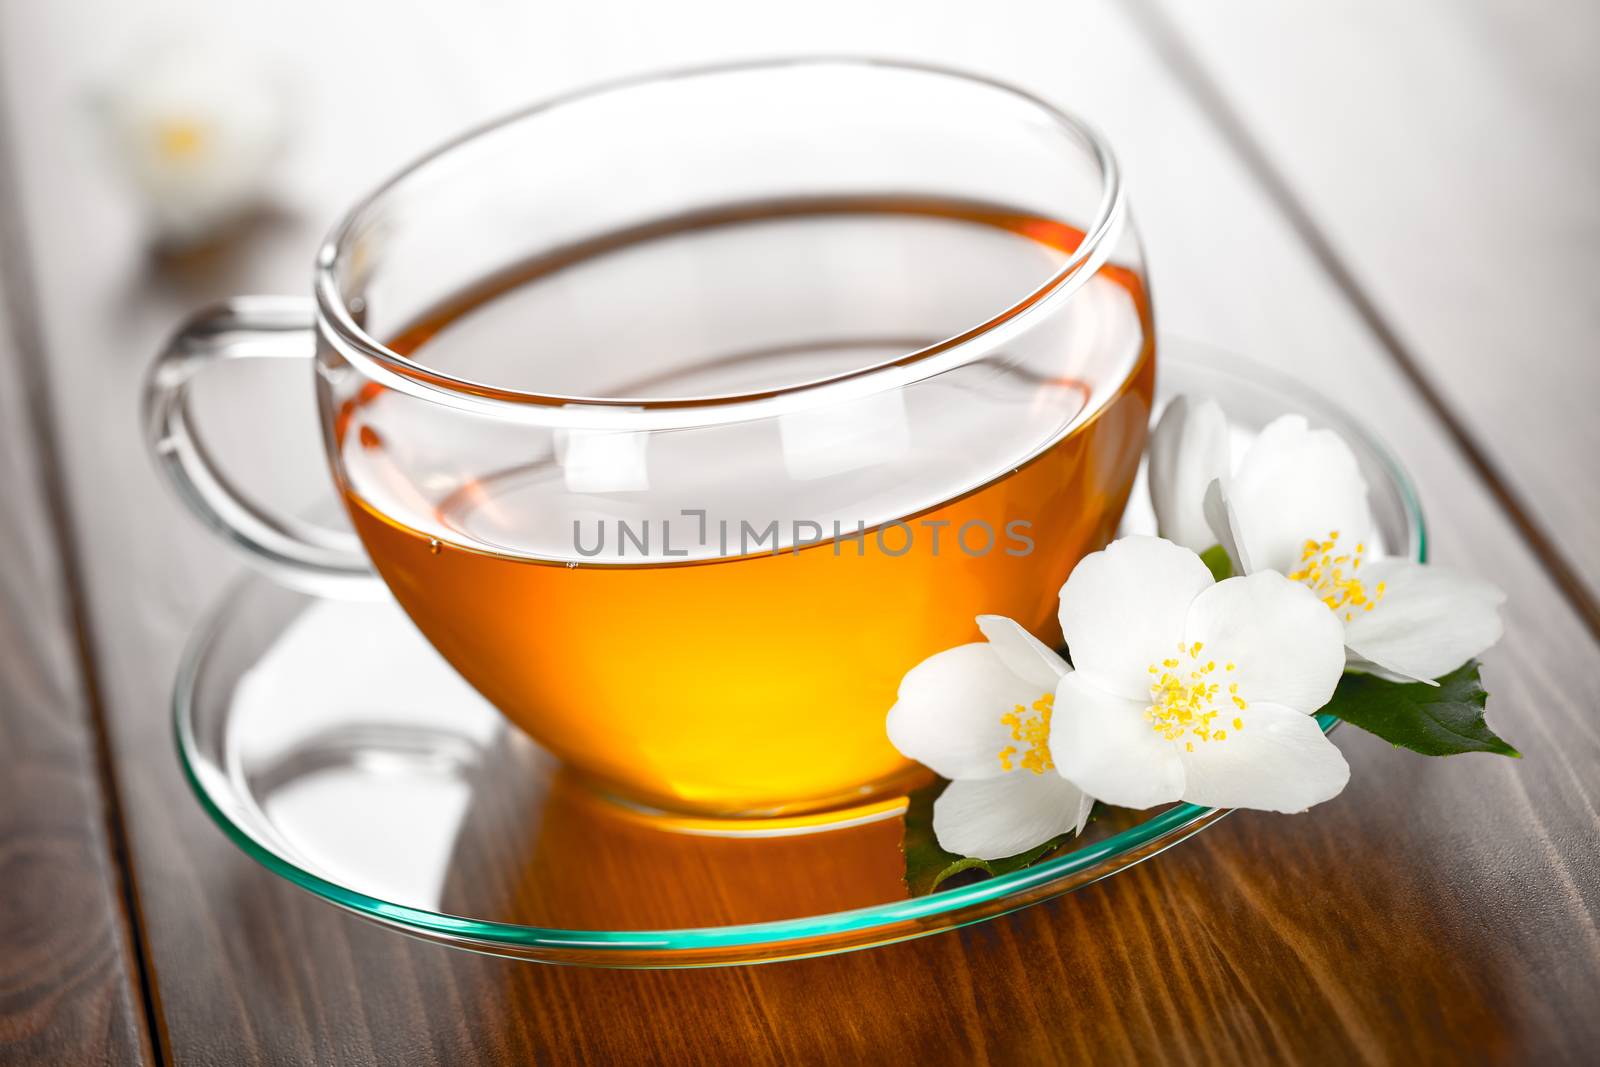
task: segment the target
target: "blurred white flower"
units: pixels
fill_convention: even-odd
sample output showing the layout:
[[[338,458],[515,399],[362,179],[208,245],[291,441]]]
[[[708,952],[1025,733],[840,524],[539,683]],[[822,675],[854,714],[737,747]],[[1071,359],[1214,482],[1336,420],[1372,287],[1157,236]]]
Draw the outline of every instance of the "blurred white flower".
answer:
[[[142,54],[99,88],[95,111],[113,159],[143,203],[157,240],[173,246],[197,243],[266,202],[276,163],[288,142],[289,116],[285,87],[256,57],[231,53],[225,41],[199,41]]]
[[[934,655],[910,671],[901,683],[898,701],[887,715],[888,737],[900,752],[952,780],[933,805],[933,827],[941,849],[989,861],[1014,856],[1071,830],[1082,832],[1094,799],[1055,772],[1049,749],[1050,720],[1057,684],[1072,668],[1013,620],[999,616],[981,616],[976,620],[987,641],[964,645]]]

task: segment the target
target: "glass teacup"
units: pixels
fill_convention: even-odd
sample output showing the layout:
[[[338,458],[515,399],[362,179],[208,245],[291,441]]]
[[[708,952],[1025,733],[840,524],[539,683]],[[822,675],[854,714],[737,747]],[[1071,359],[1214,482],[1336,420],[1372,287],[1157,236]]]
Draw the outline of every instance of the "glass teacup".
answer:
[[[1054,642],[1056,592],[1077,560],[1111,538],[1135,475],[1154,382],[1153,327],[1141,256],[1110,152],[1085,124],[1022,92],[982,79],[917,65],[846,59],[809,59],[717,67],[610,84],[537,106],[457,140],[406,170],[347,214],[319,253],[312,301],[247,297],[201,313],[182,328],[154,368],[147,398],[152,449],[188,504],[274,576],[329,596],[383,582],[440,652],[513,722],[609,793],[664,811],[737,818],[838,813],[896,793],[915,773],[885,739],[884,717],[904,673],[930,654],[977,638],[975,615],[1005,614]],[[185,389],[194,372],[219,358],[312,358],[327,455],[357,538],[270,513],[241,496],[208,460],[190,421]]]

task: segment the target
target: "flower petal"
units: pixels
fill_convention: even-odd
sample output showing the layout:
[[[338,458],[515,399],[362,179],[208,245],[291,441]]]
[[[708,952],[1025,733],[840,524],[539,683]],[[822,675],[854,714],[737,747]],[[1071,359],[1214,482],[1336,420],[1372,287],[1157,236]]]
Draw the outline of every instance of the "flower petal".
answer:
[[[976,623],[994,652],[1011,672],[1038,687],[1038,693],[1053,692],[1059,678],[1072,669],[1062,658],[1018,623],[1007,617],[995,615],[977,616]]]
[[[1087,793],[1108,803],[1133,808],[1144,808],[1178,800],[1184,789],[1184,773],[1176,745],[1157,734],[1143,716],[1149,701],[1128,699],[1108,693],[1085,681],[1081,671],[1065,676],[1057,688],[1050,739],[1051,756],[1060,775],[1081,787]]]
[[[1018,704],[1029,705],[1054,687],[1038,685],[1011,672],[991,645],[979,642],[940,652],[912,669],[901,682],[898,701],[888,713],[886,727],[890,741],[905,757],[921,762],[945,778],[993,777],[1004,772],[997,754],[1013,743],[1010,730],[999,719]]]
[[[1504,630],[1498,609],[1505,595],[1493,585],[1446,568],[1395,559],[1375,560],[1360,571],[1369,596],[1381,581],[1385,590],[1371,611],[1359,611],[1345,625],[1345,644],[1359,657],[1407,678],[1429,682],[1451,672],[1496,643]]]
[[[1369,541],[1373,525],[1366,483],[1353,452],[1334,430],[1309,428],[1304,416],[1286,415],[1266,425],[1244,457],[1225,495],[1236,514],[1242,549],[1254,568],[1290,573],[1298,563],[1306,540],[1323,539],[1336,530],[1345,546]]]
[[[1256,569],[1247,555],[1239,535],[1239,522],[1220,480],[1215,480],[1207,487],[1203,501],[1203,511],[1216,543],[1222,547],[1231,561],[1234,575],[1247,575]]]
[[[1231,461],[1229,427],[1221,407],[1213,400],[1180,395],[1167,406],[1152,436],[1149,448],[1148,471],[1150,494],[1160,536],[1200,553],[1217,543],[1207,524],[1202,505],[1208,484],[1228,478]]]
[[[1435,680],[1421,680],[1388,668],[1353,652],[1347,648],[1346,671],[1370,675],[1384,680],[1402,684],[1416,683],[1420,681],[1426,684],[1436,686],[1440,684]]]
[[[989,860],[1002,859],[1022,853],[1061,834],[1081,828],[1090,801],[1076,785],[1051,772],[1037,774],[1023,769],[992,778],[951,782],[933,804],[933,826],[940,848],[960,855]]]
[[[1270,570],[1248,576],[1230,578],[1199,594],[1189,611],[1183,640],[1204,646],[1199,660],[1217,663],[1212,678],[1225,687],[1218,701],[1227,699],[1227,686],[1238,683],[1238,696],[1253,705],[1257,701],[1286,705],[1304,713],[1315,712],[1330,700],[1345,666],[1343,630],[1335,614],[1306,587]],[[1235,664],[1236,670],[1226,670],[1227,663]]]
[[[1141,699],[1148,694],[1148,666],[1172,655],[1183,635],[1184,619],[1195,597],[1214,582],[1209,571],[1194,552],[1157,537],[1129,536],[1081,560],[1061,590],[1060,619],[1076,670],[1103,690],[1132,699]]]
[[[1349,779],[1349,768],[1342,754],[1323,733],[1315,718],[1288,707],[1267,702],[1253,702],[1245,716],[1245,729],[1229,731],[1225,740],[1197,743],[1193,752],[1184,754],[1185,785],[1183,800],[1208,807],[1241,807],[1289,813],[1302,811],[1340,793]]]

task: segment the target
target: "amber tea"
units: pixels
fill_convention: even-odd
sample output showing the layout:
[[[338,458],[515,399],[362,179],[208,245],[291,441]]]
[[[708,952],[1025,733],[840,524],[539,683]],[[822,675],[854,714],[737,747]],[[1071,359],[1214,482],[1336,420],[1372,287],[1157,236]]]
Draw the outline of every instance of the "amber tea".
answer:
[[[701,212],[562,248],[454,296],[387,344],[442,375],[569,397],[578,411],[606,398],[624,405],[774,393],[881,365],[1017,315],[1016,341],[940,377],[822,409],[692,433],[557,429],[535,444],[510,430],[443,464],[429,463],[430,406],[372,384],[342,405],[331,429],[346,506],[375,567],[424,634],[472,684],[542,744],[623,796],[673,810],[735,815],[827,810],[903,786],[910,768],[887,742],[883,721],[904,672],[933,652],[976,639],[975,614],[1008,614],[1052,642],[1057,591],[1077,559],[1109,541],[1124,506],[1143,445],[1154,375],[1149,303],[1139,274],[1109,264],[1092,273],[1052,321],[1023,330],[1027,299],[1058,273],[1085,236],[1064,223],[991,206],[908,197],[767,203]]]

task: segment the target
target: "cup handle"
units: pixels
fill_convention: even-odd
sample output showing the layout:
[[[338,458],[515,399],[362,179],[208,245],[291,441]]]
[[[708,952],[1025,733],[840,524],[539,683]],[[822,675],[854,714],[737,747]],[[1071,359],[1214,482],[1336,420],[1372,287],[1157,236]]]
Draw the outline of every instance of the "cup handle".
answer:
[[[284,585],[320,595],[369,595],[381,587],[354,535],[269,511],[240,492],[215,463],[195,429],[190,413],[189,384],[201,371],[224,361],[257,358],[308,360],[314,356],[314,312],[309,301],[294,298],[257,296],[232,299],[197,312],[176,331],[149,371],[143,398],[146,443],[156,464],[182,501],[202,523],[243,552],[250,563]]]

